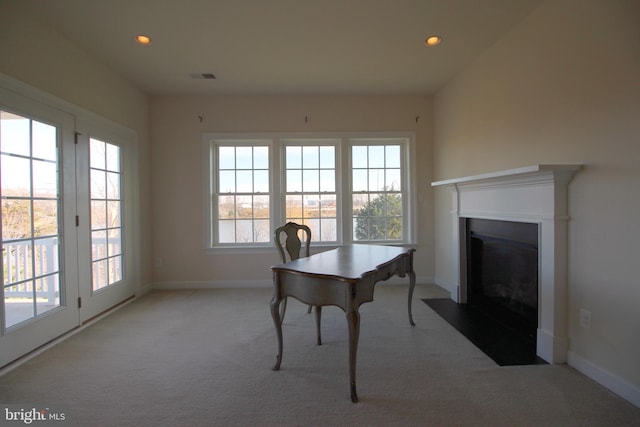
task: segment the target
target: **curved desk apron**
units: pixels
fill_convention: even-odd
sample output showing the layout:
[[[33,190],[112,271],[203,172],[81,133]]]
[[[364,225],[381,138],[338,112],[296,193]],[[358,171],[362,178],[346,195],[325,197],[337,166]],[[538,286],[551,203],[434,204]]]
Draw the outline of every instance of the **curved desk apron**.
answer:
[[[366,245],[362,244],[342,247],[271,267],[274,284],[274,294],[270,304],[270,308],[277,334],[278,344],[278,354],[274,370],[279,370],[282,361],[283,341],[279,306],[284,297],[293,297],[302,302],[317,307],[318,344],[320,344],[320,315],[322,306],[334,305],[344,309],[348,325],[349,345],[349,368],[351,399],[354,403],[358,401],[355,376],[356,368],[356,359],[360,322],[359,306],[364,303],[373,301],[374,285],[395,275],[402,277],[409,276],[410,280],[408,299],[409,323],[414,326],[412,315],[412,298],[415,285],[415,274],[413,268],[413,254],[416,249],[405,247]]]

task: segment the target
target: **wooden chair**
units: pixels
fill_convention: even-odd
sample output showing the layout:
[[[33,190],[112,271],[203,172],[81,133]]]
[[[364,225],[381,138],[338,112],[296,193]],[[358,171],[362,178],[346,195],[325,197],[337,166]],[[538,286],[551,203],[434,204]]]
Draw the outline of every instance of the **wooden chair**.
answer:
[[[276,229],[274,233],[274,242],[280,254],[283,263],[304,257],[308,257],[310,253],[311,231],[309,227],[305,225],[289,222],[284,225]],[[320,329],[321,314],[322,306],[315,306],[317,333],[317,340],[319,346],[321,344]],[[283,299],[280,317],[281,322],[283,321],[287,305],[287,297]],[[307,313],[310,313],[312,306],[309,304]]]

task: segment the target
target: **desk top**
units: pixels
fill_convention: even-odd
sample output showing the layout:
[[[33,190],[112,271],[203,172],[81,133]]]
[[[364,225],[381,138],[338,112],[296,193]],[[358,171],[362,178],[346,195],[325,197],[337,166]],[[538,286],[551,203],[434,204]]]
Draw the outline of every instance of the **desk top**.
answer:
[[[368,273],[372,272],[402,256],[412,253],[415,249],[407,247],[388,246],[360,244],[341,247],[289,262],[272,266],[271,271],[286,271],[296,274],[311,275],[321,277],[328,277],[349,282],[358,281]]]

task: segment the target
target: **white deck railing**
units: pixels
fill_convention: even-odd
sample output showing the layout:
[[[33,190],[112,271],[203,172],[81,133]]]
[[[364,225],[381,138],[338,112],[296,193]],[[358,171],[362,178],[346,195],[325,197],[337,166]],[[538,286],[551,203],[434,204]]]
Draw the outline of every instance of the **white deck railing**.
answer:
[[[42,239],[36,239],[34,244],[30,241],[3,242],[4,292],[5,301],[11,298],[33,298],[35,294],[39,298],[46,298],[48,303],[53,304],[59,296],[58,287],[58,237]]]

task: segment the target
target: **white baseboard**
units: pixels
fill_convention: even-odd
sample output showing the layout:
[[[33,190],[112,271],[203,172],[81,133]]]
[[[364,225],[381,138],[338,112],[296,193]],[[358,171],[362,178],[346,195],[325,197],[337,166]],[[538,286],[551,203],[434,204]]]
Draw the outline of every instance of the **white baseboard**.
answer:
[[[259,288],[272,287],[273,285],[272,280],[223,280],[219,281],[198,281],[176,282],[158,282],[153,284],[153,290],[174,290],[197,289],[215,289],[238,288]]]
[[[157,282],[152,285],[152,290],[173,290],[196,289],[216,289],[239,288],[270,288],[274,285],[271,279],[263,279],[261,280],[231,280],[209,281],[166,282]],[[407,285],[409,282],[408,277],[402,278],[395,276],[384,282],[379,282],[378,285],[383,283],[389,285]],[[429,284],[434,283],[432,277],[416,277],[416,284]]]
[[[438,278],[435,278],[433,283],[434,283],[438,286],[449,292],[451,298],[454,302],[458,302],[457,297],[458,299],[458,286]]]
[[[640,408],[640,387],[637,386],[603,369],[573,352],[568,350],[567,355],[567,361],[568,365],[605,387],[636,406]]]

